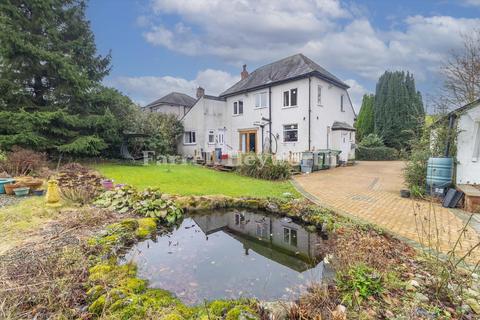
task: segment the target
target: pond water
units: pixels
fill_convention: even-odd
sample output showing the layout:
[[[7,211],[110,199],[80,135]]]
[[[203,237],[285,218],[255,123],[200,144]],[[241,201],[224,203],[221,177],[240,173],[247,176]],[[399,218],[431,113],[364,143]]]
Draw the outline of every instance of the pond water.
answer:
[[[196,304],[206,300],[247,297],[265,300],[289,300],[297,298],[310,282],[320,282],[333,276],[333,272],[323,261],[322,253],[327,245],[327,236],[310,227],[294,223],[290,218],[283,218],[256,211],[214,211],[207,214],[198,214],[186,218],[178,228],[171,233],[138,243],[126,255],[123,262],[132,261],[137,262],[139,277],[149,280],[149,287],[169,290],[187,304]]]

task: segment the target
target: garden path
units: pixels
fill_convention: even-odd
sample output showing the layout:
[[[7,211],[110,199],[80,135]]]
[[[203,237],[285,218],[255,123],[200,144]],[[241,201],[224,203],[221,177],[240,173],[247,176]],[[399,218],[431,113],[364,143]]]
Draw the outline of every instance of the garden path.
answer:
[[[365,222],[369,222],[389,231],[403,238],[428,245],[428,234],[434,247],[437,247],[435,223],[438,227],[438,248],[445,253],[451,250],[459,236],[464,225],[464,220],[457,214],[459,210],[449,210],[436,203],[400,198],[399,190],[404,188],[403,170],[405,163],[400,161],[388,161],[368,162],[359,162],[354,166],[331,169],[294,177],[294,185],[309,198],[318,204],[332,209],[342,214],[355,217]],[[470,247],[479,242],[480,235],[475,229],[468,227],[461,243],[458,253],[466,253]],[[480,250],[478,247],[468,261],[474,261],[480,260]]]

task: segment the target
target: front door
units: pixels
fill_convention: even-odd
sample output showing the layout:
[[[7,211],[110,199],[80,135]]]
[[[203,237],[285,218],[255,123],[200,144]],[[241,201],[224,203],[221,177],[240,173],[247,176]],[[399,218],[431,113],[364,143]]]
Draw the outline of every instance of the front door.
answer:
[[[257,131],[255,130],[244,130],[239,132],[239,136],[240,140],[239,143],[240,147],[240,151],[243,152],[247,153],[248,152],[252,152],[256,153],[257,151]]]

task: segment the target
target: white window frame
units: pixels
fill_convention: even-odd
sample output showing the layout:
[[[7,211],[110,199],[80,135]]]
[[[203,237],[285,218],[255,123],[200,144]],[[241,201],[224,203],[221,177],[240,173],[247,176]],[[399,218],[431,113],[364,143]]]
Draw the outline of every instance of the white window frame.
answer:
[[[257,109],[266,108],[268,105],[268,94],[265,90],[265,92],[260,92],[255,94],[255,108]],[[264,101],[262,101],[263,99],[261,98],[264,98]],[[264,102],[264,104],[261,103]]]
[[[344,99],[345,95],[343,93],[340,98],[340,104],[341,112],[345,112],[345,108],[344,106],[345,100],[344,102],[345,98]]]
[[[235,116],[242,115],[244,110],[243,111],[244,105],[243,100],[238,100],[233,102],[233,115]],[[241,113],[240,110],[240,104],[241,106]]]
[[[295,229],[288,227],[283,226],[283,239],[284,243],[286,243],[292,246],[298,247],[298,231]],[[294,231],[295,235],[295,237],[292,236],[292,231]],[[293,238],[295,238],[295,241],[292,241]]]
[[[476,162],[479,160],[480,154],[480,121],[476,121],[474,124],[475,130],[474,135],[475,133],[474,140],[472,159],[472,162]]]
[[[286,143],[294,143],[298,142],[298,134],[299,136],[298,128],[298,124],[296,123],[291,123],[293,124],[289,124],[283,125],[283,142]],[[294,141],[286,141],[286,131],[295,131],[297,132],[296,137],[297,139]],[[296,126],[296,129],[289,128],[285,128],[290,126]]]
[[[183,144],[186,145],[195,145],[196,143],[196,131],[194,130],[186,130],[188,131],[184,131],[183,138]],[[186,139],[187,134],[189,134],[190,139],[190,142],[187,142]],[[192,132],[193,134],[194,141],[192,143]]]
[[[322,91],[323,87],[320,85],[318,85],[317,88],[317,105],[319,106],[323,106],[322,103]]]
[[[298,88],[292,88],[290,89],[285,91],[284,90],[282,94],[283,96],[283,108],[290,108],[297,107],[298,105]],[[296,102],[295,100],[295,104],[292,104],[293,91],[297,92],[296,93],[295,96]]]
[[[207,141],[209,145],[212,145],[216,143],[215,140],[215,130],[211,129],[209,129],[207,133]],[[210,141],[210,138],[212,138],[212,141]]]

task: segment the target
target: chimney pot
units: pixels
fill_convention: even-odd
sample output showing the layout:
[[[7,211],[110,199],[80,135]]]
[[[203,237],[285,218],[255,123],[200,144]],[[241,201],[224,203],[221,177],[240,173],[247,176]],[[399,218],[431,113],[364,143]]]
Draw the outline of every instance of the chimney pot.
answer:
[[[245,63],[243,66],[243,69],[241,73],[241,78],[242,80],[248,77],[249,75],[249,73],[246,68],[247,66]]]
[[[204,96],[205,94],[205,89],[201,87],[198,87],[196,93],[196,95],[197,99],[198,99]]]

